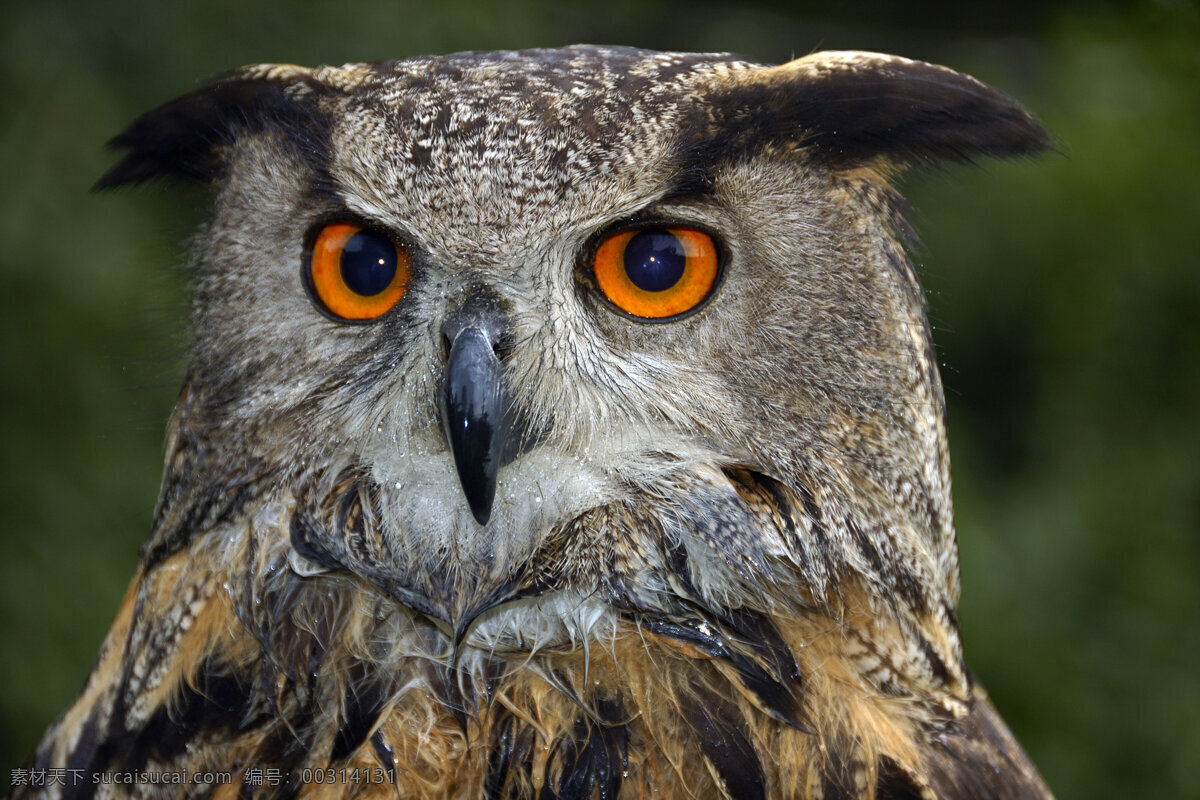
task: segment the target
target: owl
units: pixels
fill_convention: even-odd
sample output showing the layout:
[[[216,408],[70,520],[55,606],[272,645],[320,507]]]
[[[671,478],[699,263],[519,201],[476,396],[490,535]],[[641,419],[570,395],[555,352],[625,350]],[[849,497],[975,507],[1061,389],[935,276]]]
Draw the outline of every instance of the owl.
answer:
[[[50,729],[16,789],[16,798],[731,798],[1048,798],[1050,793],[964,664],[955,609],[960,593],[942,391],[896,179],[912,165],[1042,152],[1051,140],[1031,114],[992,88],[946,68],[876,53],[823,51],[774,67],[714,56],[579,45],[565,49],[475,53],[318,68],[262,64],[237,71],[144,115],[113,141],[123,157],[98,183],[106,189],[168,176],[212,185],[215,211],[194,240],[191,359],[168,429],[162,491],[138,568],[78,701]]]

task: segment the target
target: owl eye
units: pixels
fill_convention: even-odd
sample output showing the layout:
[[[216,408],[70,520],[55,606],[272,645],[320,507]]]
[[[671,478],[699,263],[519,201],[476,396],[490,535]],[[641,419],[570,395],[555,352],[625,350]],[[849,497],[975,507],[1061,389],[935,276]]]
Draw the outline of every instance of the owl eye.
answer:
[[[407,250],[386,235],[351,222],[333,222],[321,228],[312,248],[306,279],[310,291],[321,306],[332,315],[345,320],[362,321],[378,318],[392,308],[404,296],[410,277],[410,258]]]
[[[649,320],[665,320],[695,310],[711,296],[720,272],[717,248],[711,236],[698,229],[683,227],[644,227],[611,233],[597,248],[592,266],[596,286],[615,307],[632,316]]]

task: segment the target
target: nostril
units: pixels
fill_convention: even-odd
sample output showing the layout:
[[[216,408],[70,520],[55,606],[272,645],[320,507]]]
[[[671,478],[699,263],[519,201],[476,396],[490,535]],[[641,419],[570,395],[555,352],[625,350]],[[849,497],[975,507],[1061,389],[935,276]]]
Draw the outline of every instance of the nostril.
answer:
[[[475,315],[468,311],[463,310],[459,310],[447,314],[443,321],[441,328],[444,342],[451,345],[460,332],[466,328],[471,326],[472,319]]]
[[[503,313],[496,304],[486,301],[475,302],[447,314],[441,325],[442,353],[443,359],[448,358],[455,341],[464,330],[473,329],[481,331],[501,361],[508,348]]]
[[[498,360],[502,363],[506,362],[512,349],[512,338],[505,328],[491,343]]]

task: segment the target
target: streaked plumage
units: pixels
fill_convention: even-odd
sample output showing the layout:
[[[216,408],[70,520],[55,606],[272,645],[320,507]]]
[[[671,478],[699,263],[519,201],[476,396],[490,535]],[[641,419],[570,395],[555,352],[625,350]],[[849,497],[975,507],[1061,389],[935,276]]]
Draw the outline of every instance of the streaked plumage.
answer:
[[[163,491],[142,562],[80,699],[46,735],[33,768],[75,768],[88,778],[69,787],[19,788],[15,796],[590,798],[1042,798],[1050,795],[963,663],[955,611],[959,589],[942,397],[919,285],[903,249],[902,201],[889,182],[912,163],[1037,153],[1049,142],[1033,117],[993,89],[941,67],[868,53],[820,53],[774,68],[723,57],[579,46],[562,50],[473,54],[318,69],[273,65],[246,68],[146,115],[114,141],[126,154],[100,184],[115,187],[166,175],[214,182],[215,214],[196,241],[193,355],[169,431]],[[658,323],[626,316],[599,295],[589,266],[604,235],[631,226],[690,226],[713,235],[723,258],[720,283],[692,313]],[[302,276],[319,227],[342,218],[384,233],[412,256],[412,278],[396,307],[366,325],[340,321],[313,302]],[[471,478],[449,418],[500,424],[506,434],[482,450],[497,466]],[[104,774],[227,773],[230,784],[108,784]],[[484,380],[499,400],[447,400],[460,363],[465,387]],[[479,334],[467,357],[460,331]]]

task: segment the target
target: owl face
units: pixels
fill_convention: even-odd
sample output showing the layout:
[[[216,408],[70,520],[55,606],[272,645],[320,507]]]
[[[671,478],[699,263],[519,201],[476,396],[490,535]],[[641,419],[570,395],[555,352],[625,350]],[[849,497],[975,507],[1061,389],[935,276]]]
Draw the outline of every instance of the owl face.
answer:
[[[621,506],[650,509],[686,548],[696,536],[686,510],[741,503],[730,470],[746,470],[784,487],[815,485],[815,502],[879,524],[877,549],[920,573],[920,582],[953,593],[956,578],[940,394],[919,288],[900,243],[898,199],[887,180],[910,160],[1030,151],[1043,141],[1030,116],[988,88],[942,68],[869,54],[823,54],[769,69],[726,58],[584,47],[508,54],[472,54],[335,68],[253,67],[149,115],[116,142],[132,150],[102,184],[134,182],[164,172],[217,179],[216,215],[199,238],[190,402],[180,411],[215,442],[214,457],[191,467],[185,481],[227,483],[231,462],[269,469],[279,504],[294,506],[352,481],[370,496],[358,513],[376,537],[368,555],[331,555],[310,537],[293,535],[294,563],[312,571],[331,565],[396,582],[421,609],[455,624],[493,604],[589,513]],[[709,540],[689,551],[701,594],[735,606],[757,591],[754,573]],[[557,583],[575,602],[594,593],[615,544],[568,559],[580,580]],[[758,525],[749,541],[729,541],[758,562],[797,560],[794,544]],[[835,557],[871,569],[849,536],[826,544]]]

